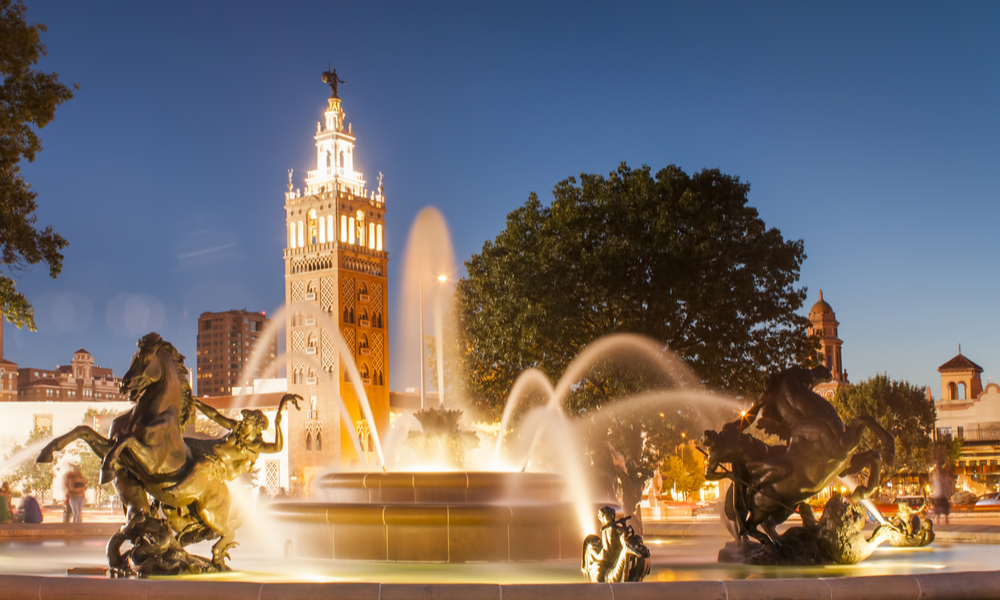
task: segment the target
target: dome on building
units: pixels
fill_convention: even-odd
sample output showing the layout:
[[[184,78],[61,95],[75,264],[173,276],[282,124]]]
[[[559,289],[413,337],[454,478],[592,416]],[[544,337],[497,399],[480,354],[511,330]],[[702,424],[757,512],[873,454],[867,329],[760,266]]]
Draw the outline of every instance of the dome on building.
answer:
[[[821,289],[819,292],[819,299],[813,306],[810,311],[810,315],[815,314],[821,314],[826,313],[833,314],[833,309],[828,303],[823,300],[823,293]]]

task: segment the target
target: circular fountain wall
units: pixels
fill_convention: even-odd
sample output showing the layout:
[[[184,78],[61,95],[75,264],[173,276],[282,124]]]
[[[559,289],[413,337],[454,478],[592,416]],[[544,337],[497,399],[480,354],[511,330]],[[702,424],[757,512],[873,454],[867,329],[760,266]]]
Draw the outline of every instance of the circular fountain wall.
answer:
[[[493,562],[554,560],[578,557],[583,533],[570,503],[562,500],[566,482],[557,475],[545,473],[473,472],[440,472],[332,473],[314,482],[320,502],[286,502],[273,504],[270,511],[277,519],[289,524],[292,553],[299,557],[405,562]]]

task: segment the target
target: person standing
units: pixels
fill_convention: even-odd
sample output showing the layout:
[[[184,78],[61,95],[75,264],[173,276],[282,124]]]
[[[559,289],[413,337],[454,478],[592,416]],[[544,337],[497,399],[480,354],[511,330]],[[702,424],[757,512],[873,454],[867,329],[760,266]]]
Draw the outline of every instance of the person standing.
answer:
[[[12,518],[13,512],[11,506],[11,499],[12,495],[8,482],[3,482],[2,488],[0,488],[0,523],[8,523],[12,522]]]
[[[64,480],[71,512],[71,523],[82,523],[82,512],[88,483],[81,470],[79,464],[74,464]]]

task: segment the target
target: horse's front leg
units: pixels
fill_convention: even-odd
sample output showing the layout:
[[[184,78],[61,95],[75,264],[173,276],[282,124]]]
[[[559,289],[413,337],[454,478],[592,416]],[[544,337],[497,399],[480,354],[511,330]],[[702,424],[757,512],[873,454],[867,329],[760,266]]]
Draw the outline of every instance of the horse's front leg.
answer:
[[[88,426],[80,425],[75,428],[68,433],[53,440],[42,449],[36,459],[37,463],[48,463],[52,461],[54,452],[61,451],[72,442],[81,439],[91,448],[94,453],[100,457],[104,457],[108,451],[111,445],[110,441]]]
[[[869,498],[880,485],[881,479],[881,469],[883,462],[881,456],[877,450],[869,450],[853,456],[847,468],[839,474],[843,476],[859,474],[865,467],[869,468],[869,473],[865,485],[857,485],[852,492],[849,500],[856,502],[860,500]]]

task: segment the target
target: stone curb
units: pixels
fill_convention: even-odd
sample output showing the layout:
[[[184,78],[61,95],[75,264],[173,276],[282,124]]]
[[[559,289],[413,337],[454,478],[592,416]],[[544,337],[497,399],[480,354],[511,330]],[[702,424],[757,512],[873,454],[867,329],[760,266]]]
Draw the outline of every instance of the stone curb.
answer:
[[[1000,592],[1000,572],[968,572],[925,575],[855,577],[824,579],[793,579],[605,584],[534,584],[512,585],[482,584],[286,583],[269,583],[169,580],[126,580],[0,575],[0,589],[5,600],[200,600],[315,600],[331,598],[354,600],[658,600],[665,598],[683,598],[687,600],[972,600],[996,598]]]
[[[60,523],[24,524],[6,524],[0,525],[0,540],[15,539],[53,539],[108,538],[121,528],[122,523],[93,523],[71,524]]]

